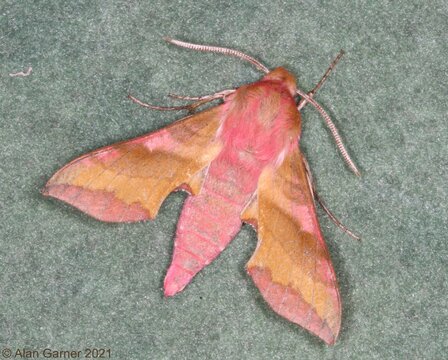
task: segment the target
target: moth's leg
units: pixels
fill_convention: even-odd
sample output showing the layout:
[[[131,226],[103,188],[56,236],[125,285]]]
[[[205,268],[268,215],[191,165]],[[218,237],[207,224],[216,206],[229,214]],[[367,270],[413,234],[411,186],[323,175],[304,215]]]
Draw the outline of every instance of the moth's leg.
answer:
[[[325,204],[320,196],[318,195],[315,184],[313,180],[311,172],[308,164],[305,158],[302,156],[304,163],[309,186],[312,192],[313,199],[317,202],[326,213],[335,225],[339,227],[343,231],[356,240],[361,240],[361,238],[355,234],[344,225],[341,222],[329,209]]]
[[[153,105],[143,102],[140,100],[129,94],[128,97],[131,100],[135,103],[143,107],[145,107],[153,110],[168,111],[187,110],[191,109],[192,104],[180,106],[161,106]]]
[[[217,93],[208,95],[195,97],[196,96],[186,96],[174,94],[172,93],[168,94],[169,97],[176,99],[194,101],[205,101],[203,100],[212,101],[218,99],[224,99],[229,95],[235,92],[237,90],[231,89],[229,90],[225,90],[218,92]]]
[[[317,91],[325,82],[334,68],[340,60],[344,54],[344,50],[343,52],[342,48],[336,57],[332,62],[328,68],[325,73],[315,87],[309,92],[307,94],[311,99]],[[307,104],[307,100],[305,99],[301,99],[298,105],[298,109],[299,111]]]
[[[139,105],[153,110],[166,111],[170,111],[187,110],[190,112],[194,112],[198,107],[203,105],[209,102],[217,99],[224,98],[234,92],[236,90],[225,90],[214,94],[198,97],[192,97],[182,96],[171,94],[168,96],[180,99],[189,100],[193,100],[194,102],[190,104],[178,106],[161,106],[153,105],[143,102],[131,95],[128,95],[128,98]]]

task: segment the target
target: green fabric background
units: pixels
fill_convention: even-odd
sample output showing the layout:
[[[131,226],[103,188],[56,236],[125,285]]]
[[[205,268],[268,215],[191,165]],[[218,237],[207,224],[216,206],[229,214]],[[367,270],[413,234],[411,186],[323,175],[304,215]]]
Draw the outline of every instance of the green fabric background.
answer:
[[[448,352],[447,265],[447,206],[448,154],[447,107],[448,3],[444,1],[221,1],[24,1],[2,0],[0,7],[0,179],[0,348],[82,350],[87,347],[110,348],[115,359],[442,359]],[[181,295],[165,300],[160,288],[171,257],[175,227],[185,195],[177,192],[168,198],[154,222],[116,225],[98,222],[59,202],[41,197],[40,190],[52,174],[71,159],[93,149],[152,131],[183,117],[183,113],[159,113],[140,108],[125,98],[129,92],[151,103],[170,104],[167,93],[203,95],[257,80],[261,75],[253,67],[236,59],[184,50],[162,42],[163,35],[194,42],[232,47],[253,55],[271,68],[282,65],[297,74],[302,89],[311,89],[341,47],[348,53],[316,98],[331,114],[364,176],[359,179],[352,175],[344,164],[319,115],[309,105],[303,112],[302,148],[311,165],[321,196],[345,224],[363,236],[361,244],[342,234],[319,209],[322,228],[332,255],[343,298],[343,322],[339,342],[332,348],[271,312],[243,268],[256,246],[256,233],[247,225],[214,263],[201,272]],[[25,70],[30,65],[34,68],[30,77],[10,77],[8,73]]]

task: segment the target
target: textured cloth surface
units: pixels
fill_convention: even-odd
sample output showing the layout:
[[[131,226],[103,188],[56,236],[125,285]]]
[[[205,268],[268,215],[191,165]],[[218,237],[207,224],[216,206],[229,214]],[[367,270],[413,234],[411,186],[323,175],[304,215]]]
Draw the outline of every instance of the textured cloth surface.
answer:
[[[113,359],[441,359],[448,349],[447,255],[447,198],[448,160],[446,42],[448,6],[447,1],[254,1],[48,1],[30,2],[3,0],[0,11],[0,349],[57,350],[111,349]],[[321,196],[341,221],[364,238],[360,244],[344,234],[319,210],[322,227],[338,277],[343,303],[342,331],[338,343],[331,348],[302,329],[282,319],[269,309],[243,268],[256,246],[256,233],[247,225],[217,260],[201,272],[181,294],[166,300],[160,288],[171,258],[173,233],[185,195],[177,192],[165,201],[156,221],[134,224],[102,224],[61,203],[41,197],[40,190],[50,176],[70,159],[95,148],[152,131],[182,117],[182,113],[159,113],[136,106],[125,97],[129,93],[154,104],[172,104],[165,94],[204,95],[257,80],[261,73],[241,60],[177,48],[162,41],[164,35],[194,42],[231,47],[250,53],[271,68],[283,65],[298,76],[300,87],[308,91],[316,83],[341,47],[347,54],[316,97],[333,118],[364,176],[357,178],[348,171],[319,115],[311,106],[304,108],[301,147],[311,166]],[[33,72],[25,78],[8,75],[31,67]]]

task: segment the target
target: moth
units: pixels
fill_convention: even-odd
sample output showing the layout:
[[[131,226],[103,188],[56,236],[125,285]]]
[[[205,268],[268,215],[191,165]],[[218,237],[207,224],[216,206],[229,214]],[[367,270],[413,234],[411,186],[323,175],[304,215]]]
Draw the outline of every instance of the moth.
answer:
[[[167,107],[150,105],[130,96],[133,101],[148,108],[160,110],[196,110],[199,106],[214,100],[221,100],[220,104],[203,111],[192,114],[158,131],[96,150],[74,160],[54,174],[43,189],[43,194],[64,201],[96,219],[107,222],[136,222],[155,218],[164,199],[173,191],[184,190],[191,195],[186,200],[178,222],[172,261],[164,281],[165,296],[173,296],[184,288],[201,269],[212,262],[226,247],[238,232],[244,222],[252,225],[258,233],[258,245],[247,265],[247,271],[271,308],[281,316],[303,327],[330,345],[336,341],[341,325],[341,302],[335,274],[316,216],[315,202],[319,200],[308,167],[298,145],[301,132],[301,118],[299,110],[310,102],[324,117],[346,162],[356,175],[360,173],[346,151],[333,123],[324,110],[312,97],[324,81],[342,54],[334,61],[317,86],[308,94],[297,88],[295,76],[282,67],[271,70],[252,57],[233,49],[194,44],[166,38],[169,43],[194,50],[213,52],[238,57],[251,63],[266,74],[258,81],[232,89],[201,97],[173,96],[193,103],[182,106]],[[337,225],[348,231],[323,204],[324,208]]]

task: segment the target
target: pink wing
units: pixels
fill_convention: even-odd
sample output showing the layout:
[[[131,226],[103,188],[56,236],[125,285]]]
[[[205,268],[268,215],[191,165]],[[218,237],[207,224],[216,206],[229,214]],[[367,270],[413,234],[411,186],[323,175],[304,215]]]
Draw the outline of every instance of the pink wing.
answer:
[[[292,153],[288,155],[278,169],[267,168],[259,179],[257,200],[243,214],[243,219],[257,226],[259,243],[255,252],[247,265],[247,270],[264,297],[274,311],[318,336],[328,344],[334,344],[339,333],[341,321],[341,304],[335,275],[328,251],[321,233],[302,157],[297,147]]]
[[[59,199],[75,207],[97,219],[108,222],[131,222],[149,219],[156,216],[161,204],[171,191],[182,188],[194,194],[199,191],[203,178],[203,171],[218,154],[222,146],[215,139],[220,122],[221,105],[185,118],[156,132],[99,149],[75,159],[60,170],[50,179],[43,190],[43,194]]]

